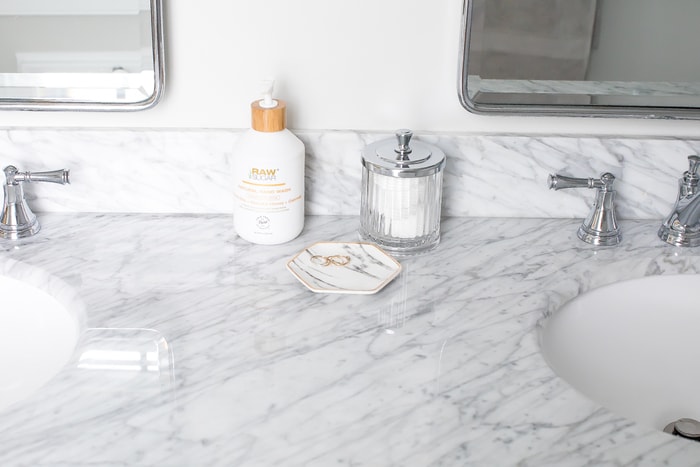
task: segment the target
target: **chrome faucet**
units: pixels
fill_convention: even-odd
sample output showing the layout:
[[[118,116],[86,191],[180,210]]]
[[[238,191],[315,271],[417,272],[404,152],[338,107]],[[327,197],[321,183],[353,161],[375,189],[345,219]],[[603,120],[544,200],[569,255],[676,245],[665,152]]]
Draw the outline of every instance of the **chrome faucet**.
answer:
[[[688,156],[689,168],[679,180],[679,190],[677,199],[671,213],[663,222],[658,232],[659,237],[664,241],[674,246],[700,246],[700,191],[698,187],[700,180],[698,173],[700,166],[700,157],[696,155]]]
[[[36,216],[29,207],[25,199],[21,182],[47,182],[63,184],[69,183],[69,171],[65,169],[47,172],[19,172],[16,167],[9,165],[4,170],[6,181],[4,188],[4,200],[2,214],[0,221],[0,238],[17,240],[15,239],[31,236],[40,231],[40,225]]]
[[[579,228],[577,234],[578,238],[584,242],[599,246],[614,246],[621,242],[621,233],[617,222],[614,203],[614,195],[613,184],[615,177],[609,173],[603,173],[599,179],[587,178],[575,178],[558,175],[549,175],[548,180],[549,189],[557,190],[571,188],[584,188],[597,189],[596,199],[592,210]]]

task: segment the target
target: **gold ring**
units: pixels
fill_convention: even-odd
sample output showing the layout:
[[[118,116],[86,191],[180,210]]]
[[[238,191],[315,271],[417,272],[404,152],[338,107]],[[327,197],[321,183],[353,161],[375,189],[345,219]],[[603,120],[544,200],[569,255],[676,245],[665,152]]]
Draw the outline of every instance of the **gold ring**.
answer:
[[[311,262],[323,266],[327,266],[331,264],[331,260],[328,257],[324,256],[317,255],[313,255],[311,258]]]
[[[351,258],[349,256],[341,255],[333,255],[328,258],[333,265],[338,266],[345,266],[350,263]]]
[[[350,256],[342,255],[333,255],[329,256],[313,255],[310,259],[312,263],[320,265],[325,267],[330,265],[343,267],[349,264],[351,260]]]

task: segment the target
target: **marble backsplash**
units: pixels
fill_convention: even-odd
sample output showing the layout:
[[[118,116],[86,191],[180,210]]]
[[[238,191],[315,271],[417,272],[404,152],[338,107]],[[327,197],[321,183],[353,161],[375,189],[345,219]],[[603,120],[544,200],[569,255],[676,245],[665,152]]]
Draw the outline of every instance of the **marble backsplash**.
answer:
[[[418,134],[414,137],[441,147],[447,156],[443,197],[443,215],[462,217],[585,217],[594,197],[593,191],[584,189],[553,192],[546,187],[547,174],[555,172],[578,177],[597,177],[606,170],[616,176],[618,217],[629,219],[656,219],[664,217],[673,205],[677,192],[677,180],[687,168],[687,155],[700,152],[700,141],[675,139],[548,136],[544,137],[456,134]],[[239,133],[235,131],[162,129],[144,130],[0,129],[0,167],[12,164],[23,170],[37,171],[71,168],[71,185],[27,184],[25,190],[35,211],[76,212],[224,213],[232,212],[232,179],[230,173],[232,147]],[[389,133],[342,131],[301,131],[296,133],[304,142],[307,150],[306,209],[310,215],[355,215],[359,213],[361,174],[360,153],[366,145],[379,139],[394,137]]]

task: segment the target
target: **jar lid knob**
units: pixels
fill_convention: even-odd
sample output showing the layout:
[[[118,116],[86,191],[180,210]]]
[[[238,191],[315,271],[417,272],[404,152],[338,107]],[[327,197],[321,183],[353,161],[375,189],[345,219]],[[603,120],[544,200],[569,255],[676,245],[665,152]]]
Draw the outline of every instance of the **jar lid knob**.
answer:
[[[397,138],[398,142],[398,147],[394,150],[398,155],[397,160],[409,160],[408,156],[412,151],[409,145],[411,139],[413,135],[412,131],[407,129],[399,129],[395,134]]]

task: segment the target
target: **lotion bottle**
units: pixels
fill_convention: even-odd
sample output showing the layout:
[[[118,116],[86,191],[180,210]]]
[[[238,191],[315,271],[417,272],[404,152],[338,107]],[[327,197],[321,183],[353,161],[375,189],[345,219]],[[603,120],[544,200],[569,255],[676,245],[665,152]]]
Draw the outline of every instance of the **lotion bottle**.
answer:
[[[302,142],[286,128],[286,102],[272,98],[273,82],[268,82],[262,99],[251,103],[251,129],[241,135],[235,145],[233,156],[234,194],[234,228],[240,237],[252,243],[269,245],[283,243],[294,239],[301,233],[304,223],[304,187],[305,149]]]

